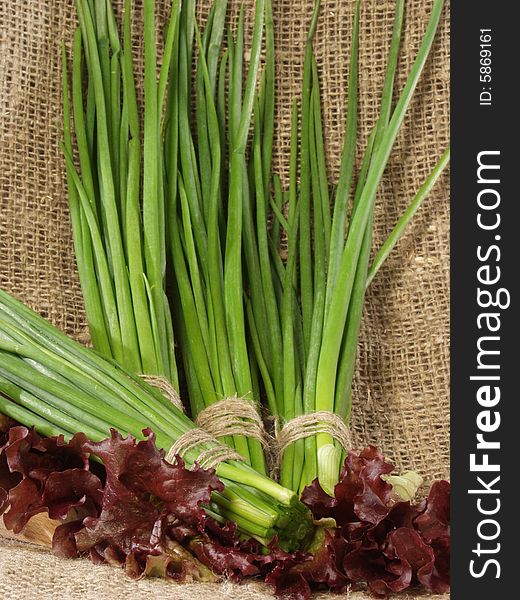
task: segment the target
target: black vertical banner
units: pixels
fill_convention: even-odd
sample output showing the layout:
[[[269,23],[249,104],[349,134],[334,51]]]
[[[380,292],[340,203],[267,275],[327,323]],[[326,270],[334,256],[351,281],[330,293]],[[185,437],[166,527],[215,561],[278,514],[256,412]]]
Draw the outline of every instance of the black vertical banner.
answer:
[[[520,577],[519,549],[520,531],[520,431],[516,408],[520,399],[520,325],[517,281],[520,275],[520,101],[518,92],[520,35],[517,2],[452,0],[452,222],[452,525],[452,599],[473,600],[518,597],[514,585]]]

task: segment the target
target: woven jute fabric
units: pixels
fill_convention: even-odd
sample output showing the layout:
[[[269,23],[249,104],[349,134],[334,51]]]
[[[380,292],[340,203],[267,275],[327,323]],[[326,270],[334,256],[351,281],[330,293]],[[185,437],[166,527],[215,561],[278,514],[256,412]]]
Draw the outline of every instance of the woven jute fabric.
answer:
[[[0,0],[0,286],[23,300],[70,335],[85,341],[87,329],[74,258],[63,164],[59,144],[62,136],[61,109],[60,45],[63,38],[69,46],[76,25],[74,3],[70,0]],[[354,410],[351,423],[354,448],[370,443],[379,446],[400,470],[418,470],[428,483],[449,473],[449,179],[445,174],[371,287],[366,300],[354,389]],[[85,561],[62,561],[25,544],[0,541],[0,598],[112,599],[142,596],[183,599],[269,596],[270,592],[254,583],[243,586],[170,585],[155,581],[131,582],[115,569],[94,566]],[[447,6],[429,59],[382,182],[375,222],[374,248],[380,244],[449,142],[449,10]],[[354,0],[324,0],[315,45],[321,78],[330,181],[337,177],[344,128],[351,29]],[[277,133],[274,165],[287,178],[291,101],[300,91],[304,43],[313,0],[273,0],[277,47]],[[392,0],[365,0],[362,4],[360,66],[360,130],[364,140],[369,135],[377,115],[395,4]],[[396,88],[401,88],[425,29],[433,0],[407,0],[403,42]],[[160,22],[165,20],[169,2],[157,2]],[[236,18],[240,1],[230,1],[231,20]],[[207,14],[209,0],[199,1],[200,15]],[[244,0],[248,18],[251,14],[252,0]],[[139,17],[142,2],[135,1]]]
[[[124,600],[146,598],[157,600],[250,600],[272,600],[272,596],[266,589],[265,585],[255,582],[246,583],[239,586],[226,582],[219,584],[207,584],[197,583],[180,585],[152,579],[137,581],[130,580],[122,571],[106,566],[97,566],[87,561],[68,561],[54,557],[36,547],[18,542],[5,542],[0,557],[0,591],[4,600]],[[446,596],[407,593],[398,595],[399,600],[445,600]],[[370,600],[368,594],[355,592],[342,597],[350,600]],[[316,600],[330,600],[337,597],[322,593],[315,596]]]

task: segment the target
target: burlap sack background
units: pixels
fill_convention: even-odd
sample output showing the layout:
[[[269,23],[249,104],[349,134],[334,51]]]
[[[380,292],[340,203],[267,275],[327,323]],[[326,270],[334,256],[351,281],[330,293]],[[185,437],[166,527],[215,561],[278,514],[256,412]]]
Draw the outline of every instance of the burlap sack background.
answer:
[[[62,133],[61,116],[60,45],[62,38],[70,44],[75,25],[73,0],[0,0],[0,285],[36,309],[69,334],[85,340],[86,327],[71,238],[63,164],[59,146]],[[443,176],[408,232],[374,282],[367,297],[355,384],[352,426],[355,445],[377,444],[402,469],[416,469],[429,481],[449,474],[449,207],[448,176]],[[172,586],[163,582],[130,582],[120,572],[83,561],[62,561],[28,545],[0,540],[0,597],[20,600],[32,598],[124,598],[149,594],[155,598],[258,597],[269,594],[260,586]],[[449,141],[449,10],[446,6],[437,39],[383,181],[375,227],[375,246],[380,244]],[[341,147],[347,92],[347,71],[354,0],[323,0],[316,46],[322,81],[331,182],[336,177]],[[280,172],[287,173],[291,98],[299,93],[304,42],[313,0],[273,0],[277,42],[278,88],[276,163]],[[374,124],[379,100],[394,9],[392,0],[364,0],[363,5],[360,70],[362,135],[366,137]],[[400,87],[414,57],[429,16],[432,0],[408,0],[399,76],[396,85]],[[167,13],[168,0],[158,2],[162,17]],[[199,2],[201,13],[207,12],[208,0]],[[230,2],[234,15],[240,2]],[[246,10],[252,6],[252,0],[245,0]]]

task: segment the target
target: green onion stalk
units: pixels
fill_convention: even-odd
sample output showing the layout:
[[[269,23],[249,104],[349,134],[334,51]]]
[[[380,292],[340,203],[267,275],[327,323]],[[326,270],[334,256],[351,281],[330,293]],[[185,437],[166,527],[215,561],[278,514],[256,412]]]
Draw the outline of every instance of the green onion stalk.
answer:
[[[70,94],[66,53],[63,48],[64,150],[67,167],[70,206],[76,257],[93,346],[103,355],[114,359],[131,371],[166,378],[178,389],[178,382],[170,308],[165,291],[166,254],[165,197],[163,176],[164,162],[161,140],[163,110],[179,13],[179,2],[173,2],[170,21],[167,29],[163,61],[157,78],[157,53],[154,0],[144,0],[144,107],[141,115],[138,106],[132,52],[131,0],[126,0],[122,41],[119,36],[111,2],[107,0],[76,0],[79,27],[74,37]],[[72,156],[75,149],[77,156],[77,170]],[[74,124],[71,129],[71,113]]]
[[[111,428],[143,440],[143,429],[150,428],[155,432],[157,445],[167,452],[178,439],[195,427],[192,421],[157,390],[113,361],[75,342],[4,291],[0,290],[0,413],[37,430],[43,436],[63,436],[68,440],[79,430],[95,442],[109,437]],[[262,475],[243,462],[228,459],[216,466],[216,473],[225,485],[224,492],[214,493],[207,512],[221,521],[235,521],[242,533],[255,538],[267,546],[276,534],[283,549],[294,550],[306,545],[313,529],[310,513],[300,502],[296,494]],[[217,440],[200,443],[183,457],[188,467],[193,465],[200,453],[215,446]]]
[[[392,37],[378,120],[367,142],[359,172],[354,169],[358,138],[358,58],[361,2],[357,2],[353,21],[346,128],[338,183],[332,191],[328,182],[318,70],[313,50],[313,41],[320,9],[319,0],[312,16],[304,59],[303,88],[300,103],[294,101],[292,123],[289,188],[285,193],[278,177],[270,177],[273,115],[273,84],[269,58],[272,48],[267,35],[266,68],[255,106],[255,123],[250,182],[251,211],[256,211],[256,220],[244,223],[250,226],[245,237],[244,255],[248,255],[247,243],[251,243],[253,258],[246,261],[249,285],[245,301],[250,338],[270,410],[282,426],[296,417],[323,411],[337,415],[348,425],[351,411],[351,391],[365,290],[450,160],[448,147],[370,265],[373,215],[377,190],[396,138],[432,45],[443,6],[443,0],[434,0],[429,24],[404,87],[394,106],[393,94],[404,13],[404,0],[397,0]],[[344,450],[330,433],[319,433],[292,443],[283,453],[280,476],[282,485],[300,491],[317,477],[325,491],[332,494],[345,456]],[[286,245],[286,261],[279,258],[282,239]],[[251,284],[255,278],[261,282],[258,290]]]
[[[249,132],[254,109],[265,22],[272,38],[272,18],[271,1],[256,0],[249,64],[244,66],[244,13],[241,9],[235,34],[226,31],[227,0],[214,0],[202,33],[196,21],[196,2],[187,0],[182,3],[172,61],[165,140],[165,164],[170,248],[175,281],[175,309],[174,320],[181,346],[192,413],[195,417],[206,408],[223,399],[238,398],[258,406],[259,396],[256,360],[249,343],[244,305],[243,248],[245,244],[245,261],[249,262],[250,186],[247,159]],[[224,440],[261,474],[266,470],[262,446],[259,440],[235,435]],[[193,81],[191,76],[194,53],[198,59]],[[192,107],[192,87],[196,88],[195,101]]]

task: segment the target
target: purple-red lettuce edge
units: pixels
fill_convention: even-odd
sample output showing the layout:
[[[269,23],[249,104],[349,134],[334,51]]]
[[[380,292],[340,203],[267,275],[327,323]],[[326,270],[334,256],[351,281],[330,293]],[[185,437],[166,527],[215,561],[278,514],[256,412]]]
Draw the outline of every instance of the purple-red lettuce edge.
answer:
[[[427,499],[416,504],[396,500],[391,487],[381,476],[390,473],[395,469],[376,448],[370,446],[358,453],[352,451],[348,453],[333,498],[327,495],[316,480],[302,492],[302,500],[319,519],[334,518],[338,526],[334,531],[336,561],[340,555],[344,574],[353,586],[364,582],[376,597],[385,597],[393,592],[402,591],[410,586],[420,584],[437,594],[449,590],[450,566],[450,487],[447,481],[436,481],[432,486]]]
[[[382,477],[395,469],[374,446],[348,453],[332,498],[327,495],[316,480],[303,491],[302,500],[311,510],[317,520],[334,519],[337,527],[317,530],[318,548],[314,553],[281,551],[274,539],[267,553],[256,540],[244,540],[233,523],[222,525],[206,515],[203,508],[214,492],[224,490],[214,471],[197,467],[189,471],[179,457],[172,465],[164,460],[164,452],[156,448],[154,432],[145,429],[145,439],[140,441],[112,430],[109,438],[95,444],[79,432],[67,443],[63,437],[43,438],[33,430],[19,425],[0,431],[0,514],[9,529],[20,533],[33,515],[44,512],[60,523],[53,536],[52,551],[62,557],[88,556],[94,563],[106,563],[123,568],[130,577],[159,576],[178,581],[212,581],[213,573],[237,582],[248,577],[262,578],[273,587],[278,596],[298,600],[307,600],[315,589],[339,592],[365,585],[375,597],[381,598],[419,584],[437,594],[449,590],[450,542],[450,487],[447,481],[434,482],[426,500],[416,504],[397,501],[391,487]],[[92,456],[100,459],[105,469],[90,460]]]

